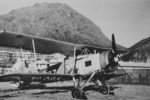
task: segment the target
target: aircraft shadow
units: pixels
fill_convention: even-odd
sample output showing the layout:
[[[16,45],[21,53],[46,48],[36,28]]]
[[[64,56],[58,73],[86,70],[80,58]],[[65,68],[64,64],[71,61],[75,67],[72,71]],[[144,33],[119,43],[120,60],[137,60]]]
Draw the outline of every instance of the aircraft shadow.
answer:
[[[54,94],[61,93],[70,92],[66,90],[51,90],[49,91],[44,91],[36,93],[31,93],[34,95],[45,94],[49,93],[47,94]]]
[[[24,90],[29,90],[38,89],[45,90],[47,91],[42,91],[35,93],[31,93],[34,95],[44,94],[48,93],[53,94],[62,93],[69,92],[75,87],[73,86],[50,86],[46,87],[45,85],[31,85],[29,86],[20,88],[22,89],[18,89],[4,90],[0,90],[0,92],[6,93],[9,92],[19,91]],[[99,92],[99,90],[98,86],[92,85],[88,85],[90,86],[85,86],[83,90],[85,92],[90,91],[95,92]],[[4,96],[0,96],[0,98],[13,97],[15,96],[7,95],[2,95]]]
[[[48,86],[48,87],[44,85],[29,85],[31,86],[26,86],[21,88],[21,90],[25,90],[36,89],[44,89],[57,90],[70,90],[74,87],[72,86]]]
[[[44,91],[37,93],[33,93],[36,94],[41,94],[48,93],[53,94],[58,93],[62,93],[71,91],[74,87],[75,86],[51,86],[47,87],[44,85],[39,85],[41,86],[37,85],[39,86],[31,86],[22,88],[21,90],[25,90],[36,89],[42,89],[51,90],[49,91]],[[82,90],[86,92],[87,91],[92,91],[99,92],[99,88],[97,86],[93,85],[88,85],[90,86],[84,86],[86,87]]]

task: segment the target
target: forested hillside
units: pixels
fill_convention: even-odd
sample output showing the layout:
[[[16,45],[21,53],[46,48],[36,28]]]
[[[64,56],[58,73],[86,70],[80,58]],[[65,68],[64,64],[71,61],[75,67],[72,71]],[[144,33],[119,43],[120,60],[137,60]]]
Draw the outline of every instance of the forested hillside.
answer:
[[[86,44],[98,46],[109,47],[111,46],[110,40],[103,34],[100,28],[100,27],[97,26],[91,21],[86,17],[82,15],[67,5],[66,4],[54,3],[44,3],[40,4],[35,4],[34,6],[22,8],[10,11],[8,14],[2,15],[0,17],[0,30],[3,29],[14,32],[37,36],[41,37],[48,38],[65,41],[75,43],[82,44]]]

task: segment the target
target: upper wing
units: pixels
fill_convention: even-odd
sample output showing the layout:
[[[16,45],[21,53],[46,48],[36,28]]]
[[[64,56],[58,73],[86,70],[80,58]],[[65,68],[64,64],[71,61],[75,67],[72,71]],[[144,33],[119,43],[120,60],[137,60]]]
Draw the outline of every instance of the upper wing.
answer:
[[[28,50],[33,50],[32,41],[33,40],[34,40],[36,52],[39,53],[47,54],[58,53],[62,53],[66,55],[71,54],[69,53],[73,53],[74,49],[74,46],[76,46],[76,44],[70,43],[59,41],[54,40],[50,39],[46,39],[38,37],[36,37],[28,35],[22,34],[18,34],[10,32],[7,32],[5,31],[0,33],[0,44],[1,46],[14,47],[19,48],[21,47]]]
[[[92,54],[94,51],[95,50],[101,52],[107,50],[111,50],[111,48],[107,48],[99,47],[88,45],[82,45],[60,41],[51,39],[47,39],[33,36],[29,35],[21,34],[11,33],[13,32],[2,31],[4,32],[0,32],[0,46],[14,47],[19,48],[21,47],[28,50],[33,50],[32,44],[32,40],[34,40],[35,45],[35,49],[37,53],[50,54],[57,53],[61,53],[65,55],[73,55],[74,49],[74,47],[77,47],[77,54],[80,54],[83,49],[87,48]],[[121,49],[120,50],[121,52]]]

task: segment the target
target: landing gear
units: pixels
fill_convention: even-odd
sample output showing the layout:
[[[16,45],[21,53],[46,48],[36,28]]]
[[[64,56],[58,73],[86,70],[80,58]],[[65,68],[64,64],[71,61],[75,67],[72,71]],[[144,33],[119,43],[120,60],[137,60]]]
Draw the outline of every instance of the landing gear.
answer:
[[[84,90],[83,92],[83,89],[90,80],[92,79],[96,72],[92,74],[91,75],[87,81],[85,81],[85,83],[81,86],[80,87],[81,83],[80,85],[81,78],[79,78],[78,83],[78,85],[75,79],[75,77],[73,77],[73,80],[75,88],[73,89],[71,93],[73,98],[80,99],[87,99],[87,95],[86,97]]]
[[[113,95],[115,94],[111,92],[114,90],[114,87],[110,85],[106,85],[105,80],[104,82],[104,78],[101,82],[99,79],[95,79],[93,82],[98,86],[98,92],[100,92],[102,94],[113,94]]]
[[[114,91],[113,93],[114,88],[114,86],[113,88],[110,84],[110,86],[102,86],[99,88],[99,92],[102,94],[104,94],[115,95]]]
[[[87,99],[87,98],[84,91],[83,90],[83,89],[86,85],[88,82],[92,80],[98,87],[98,92],[100,92],[102,94],[109,94],[114,95],[114,93],[110,91],[114,90],[114,87],[106,85],[105,81],[103,78],[101,82],[97,77],[95,78],[93,78],[96,73],[96,72],[92,74],[91,74],[87,81],[83,82],[85,83],[81,85],[80,83],[81,79],[79,78],[78,77],[78,81],[77,83],[75,77],[73,77],[73,80],[75,88],[73,89],[72,90],[71,94],[73,98],[80,99]]]
[[[101,86],[99,92],[103,94],[108,94],[109,92],[110,91],[108,86]]]

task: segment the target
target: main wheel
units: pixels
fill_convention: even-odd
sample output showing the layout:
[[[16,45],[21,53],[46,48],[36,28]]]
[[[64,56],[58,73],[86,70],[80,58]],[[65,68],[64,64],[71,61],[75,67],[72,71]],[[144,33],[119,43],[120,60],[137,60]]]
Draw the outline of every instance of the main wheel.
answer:
[[[105,86],[103,86],[100,90],[102,94],[108,94],[109,92],[109,87]]]
[[[79,88],[74,88],[71,93],[73,98],[77,98],[78,99],[82,97],[83,93],[81,89]]]

